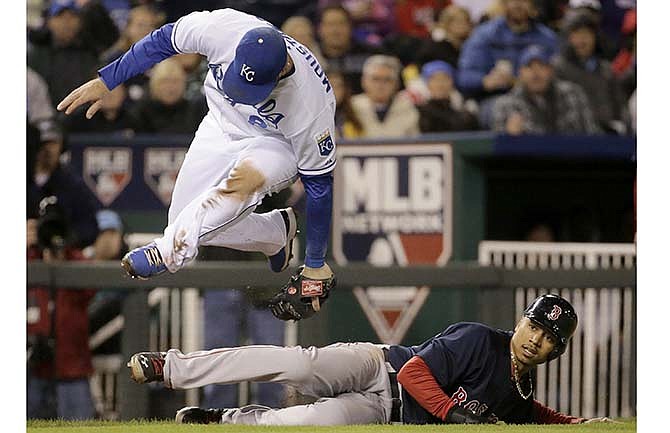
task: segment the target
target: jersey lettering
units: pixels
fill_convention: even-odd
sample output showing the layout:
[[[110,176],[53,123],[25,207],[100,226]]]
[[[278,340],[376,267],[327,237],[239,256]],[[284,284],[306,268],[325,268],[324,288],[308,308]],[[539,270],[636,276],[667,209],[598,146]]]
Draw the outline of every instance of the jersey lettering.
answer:
[[[249,123],[254,126],[258,126],[264,129],[268,128],[267,127],[267,123],[265,122],[259,117],[255,115],[251,115],[248,120]]]
[[[464,408],[474,413],[478,413],[478,411],[480,404],[478,400],[474,400],[467,402],[464,406]]]
[[[466,401],[467,401],[467,392],[460,385],[456,392],[451,396],[451,399],[458,405],[460,405]]]
[[[287,48],[290,50],[295,49],[299,54],[303,55],[306,61],[310,62],[309,65],[317,76],[318,78],[322,78],[322,85],[324,85],[326,93],[330,92],[331,86],[323,70],[314,56],[301,45],[296,41],[288,35],[282,33],[283,36],[287,44]]]
[[[276,112],[273,113],[272,110],[274,110],[276,106],[276,102],[274,99],[270,99],[259,107],[257,107],[258,114],[264,119],[272,124],[276,129],[279,123],[285,116],[284,114]]]
[[[224,73],[222,69],[220,64],[208,64],[209,67],[215,80],[217,87],[217,89],[223,92],[223,81]]]

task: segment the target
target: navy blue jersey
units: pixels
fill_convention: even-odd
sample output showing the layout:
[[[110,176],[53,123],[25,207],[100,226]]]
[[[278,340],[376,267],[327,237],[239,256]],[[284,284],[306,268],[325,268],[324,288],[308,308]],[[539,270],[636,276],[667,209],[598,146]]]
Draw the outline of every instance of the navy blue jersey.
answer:
[[[533,423],[533,399],[524,400],[519,394],[512,376],[510,353],[510,344],[512,332],[499,330],[478,323],[462,322],[450,326],[446,330],[418,346],[390,346],[389,361],[398,372],[413,355],[419,355],[427,365],[443,391],[460,405],[482,416],[494,416],[507,423]],[[409,424],[431,424],[444,422],[427,411],[414,400],[404,389],[402,395],[403,422]],[[529,376],[525,375],[521,380],[522,390],[526,393],[530,389]]]

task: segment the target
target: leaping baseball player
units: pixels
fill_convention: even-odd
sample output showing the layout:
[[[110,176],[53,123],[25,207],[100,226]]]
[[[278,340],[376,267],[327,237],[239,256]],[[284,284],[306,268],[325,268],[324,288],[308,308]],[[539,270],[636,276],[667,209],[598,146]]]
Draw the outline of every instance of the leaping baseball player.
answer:
[[[307,318],[319,310],[335,283],[333,273],[325,260],[331,219],[333,171],[336,163],[334,128],[335,99],[328,79],[314,56],[308,49],[260,18],[231,9],[192,13],[161,27],[136,43],[121,57],[98,71],[99,76],[74,90],[58,104],[57,109],[69,114],[84,104],[90,104],[85,115],[89,119],[99,110],[102,100],[113,88],[167,58],[180,53],[199,53],[207,58],[209,69],[204,85],[209,110],[199,126],[177,177],[168,214],[168,224],[162,236],[150,244],[130,251],[122,260],[122,266],[131,277],[146,279],[167,271],[174,273],[196,257],[198,245],[222,246],[244,251],[260,251],[268,256],[271,270],[279,273],[287,268],[292,254],[292,240],[296,236],[297,224],[294,210],[287,208],[262,214],[252,213],[265,196],[287,187],[300,177],[306,191],[306,248],[304,265],[270,304],[273,314],[283,320]]]
[[[533,371],[537,365],[555,359],[564,353],[577,326],[577,315],[568,301],[556,295],[544,295],[533,301],[527,308],[513,331],[498,330],[479,323],[459,322],[418,346],[382,345],[367,343],[338,343],[321,348],[251,346],[215,349],[184,354],[175,348],[165,352],[143,352],[132,355],[129,364],[132,379],[139,383],[160,382],[171,389],[189,389],[212,383],[229,384],[245,381],[268,381],[288,384],[295,387],[303,394],[319,398],[315,404],[276,409],[255,405],[238,408],[208,408],[187,407],[176,412],[177,423],[280,425],[316,425],[401,423],[410,424],[435,424],[446,423],[483,424],[501,421],[514,424],[536,423],[541,424],[597,422],[610,422],[607,418],[586,419],[562,414],[534,400]]]

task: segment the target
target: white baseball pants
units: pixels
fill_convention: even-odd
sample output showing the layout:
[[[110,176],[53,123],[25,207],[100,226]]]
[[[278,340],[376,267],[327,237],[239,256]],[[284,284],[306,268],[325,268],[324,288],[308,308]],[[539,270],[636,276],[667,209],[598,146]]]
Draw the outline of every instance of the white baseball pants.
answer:
[[[225,410],[221,423],[263,425],[340,425],[386,423],[390,420],[392,404],[390,383],[381,346],[369,343],[337,343],[322,348],[308,347],[249,346],[201,351],[184,354],[174,349],[168,351],[164,368],[165,385],[176,390],[199,387],[209,384],[231,384],[243,381],[276,382],[293,386],[302,394],[321,398],[313,404],[276,409],[255,405]]]
[[[168,214],[168,225],[165,229],[162,237],[155,240],[169,272],[175,272],[197,255],[199,245],[222,246],[244,251],[259,251],[271,256],[286,245],[286,230],[281,214],[277,210],[263,214],[252,213],[266,195],[282,190],[297,179],[297,161],[290,144],[276,138],[264,136],[234,139],[223,133],[210,112],[202,121],[186,155],[177,177]],[[231,170],[243,160],[245,160],[263,175],[265,181],[259,189],[243,199],[234,198],[220,193],[219,188],[226,188],[226,182]]]

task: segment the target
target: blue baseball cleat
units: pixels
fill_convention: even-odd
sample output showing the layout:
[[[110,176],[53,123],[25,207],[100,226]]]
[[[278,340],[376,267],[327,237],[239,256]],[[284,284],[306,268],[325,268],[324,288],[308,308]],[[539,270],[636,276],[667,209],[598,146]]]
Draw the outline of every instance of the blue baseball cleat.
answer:
[[[131,278],[146,279],[161,274],[167,270],[160,253],[155,243],[137,248],[127,253],[121,260],[121,265]]]
[[[284,221],[286,229],[287,239],[286,245],[277,253],[268,257],[271,270],[275,272],[283,272],[289,265],[290,260],[293,256],[292,254],[293,240],[297,233],[297,221],[295,213],[291,207],[279,210]]]

